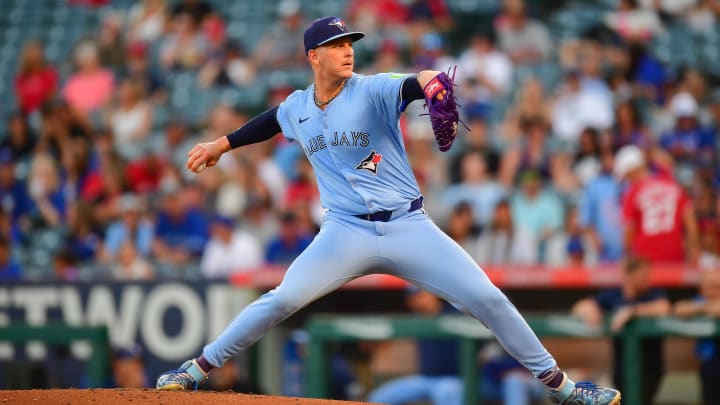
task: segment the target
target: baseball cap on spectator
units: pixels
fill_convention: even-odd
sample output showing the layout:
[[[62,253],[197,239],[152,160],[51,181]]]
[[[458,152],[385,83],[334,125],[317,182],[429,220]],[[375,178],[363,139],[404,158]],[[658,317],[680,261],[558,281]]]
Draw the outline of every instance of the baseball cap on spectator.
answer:
[[[618,179],[622,179],[631,171],[645,165],[645,158],[641,149],[634,145],[626,145],[621,148],[616,155],[614,163],[614,174]]]
[[[218,215],[220,214],[213,216],[212,223],[214,225],[220,225],[229,228],[233,228],[235,225],[235,221],[232,217],[224,215]]]
[[[698,112],[698,104],[694,97],[688,93],[682,92],[675,95],[672,99],[670,104],[670,108],[672,113],[675,118],[691,117],[695,117]]]
[[[304,43],[306,56],[309,51],[336,39],[348,37],[354,42],[364,37],[366,35],[361,32],[354,32],[348,31],[346,24],[341,18],[333,16],[316,19],[304,32]]]

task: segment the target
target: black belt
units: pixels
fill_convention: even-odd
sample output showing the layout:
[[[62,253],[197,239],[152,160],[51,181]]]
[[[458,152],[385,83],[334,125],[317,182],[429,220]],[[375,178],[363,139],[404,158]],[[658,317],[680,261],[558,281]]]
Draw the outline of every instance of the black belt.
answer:
[[[355,217],[363,219],[370,221],[375,221],[386,222],[390,221],[394,213],[402,213],[398,211],[379,211],[374,213],[362,214],[354,215]],[[412,212],[419,209],[423,207],[423,201],[424,197],[421,196],[411,202],[409,210],[406,212]]]

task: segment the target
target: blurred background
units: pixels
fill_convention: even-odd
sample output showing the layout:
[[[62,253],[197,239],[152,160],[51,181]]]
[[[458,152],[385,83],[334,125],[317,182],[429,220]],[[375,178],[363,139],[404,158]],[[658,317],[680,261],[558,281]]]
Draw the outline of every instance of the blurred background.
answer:
[[[195,176],[184,167],[186,152],[194,145],[224,135],[313,81],[301,47],[304,28],[315,18],[334,14],[368,36],[354,45],[357,73],[443,71],[457,65],[456,81],[464,127],[450,152],[439,153],[421,102],[411,104],[401,121],[406,148],[429,212],[438,225],[465,248],[523,311],[575,315],[591,326],[610,316],[619,330],[635,316],[719,315],[720,280],[720,172],[717,137],[720,123],[720,0],[565,0],[546,2],[539,0],[0,0],[0,325],[107,325],[111,362],[105,386],[152,386],[157,373],[197,354],[251,299],[280,282],[285,267],[310,243],[323,218],[314,176],[301,148],[280,136],[224,155],[217,167]],[[212,378],[211,388],[303,396],[305,323],[316,312],[436,315],[453,311],[394,278],[367,277],[310,305]],[[452,376],[459,372],[453,345],[425,347],[428,342],[411,338],[330,345],[333,398],[367,399],[382,382],[402,376]],[[660,358],[646,395],[644,403],[701,403],[705,381],[720,378],[718,342],[670,339],[653,346],[648,356]],[[88,386],[85,365],[91,350],[81,344],[48,346],[0,343],[0,388]],[[612,385],[621,351],[606,338],[578,341],[547,339],[546,344],[565,367]],[[518,370],[499,348],[483,344],[477,362],[495,389]],[[495,403],[511,400],[498,391]]]

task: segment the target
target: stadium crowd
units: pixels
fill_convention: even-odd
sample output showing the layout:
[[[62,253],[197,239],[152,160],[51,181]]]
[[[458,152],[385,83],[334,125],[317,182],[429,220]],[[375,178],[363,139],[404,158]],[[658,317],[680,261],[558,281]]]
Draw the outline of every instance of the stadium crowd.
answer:
[[[720,48],[720,1],[704,0],[666,2],[619,0],[594,3],[594,19],[583,26],[574,26],[587,3],[562,1],[548,5],[524,0],[482,1],[487,7],[476,20],[463,19],[459,0],[348,0],[343,10],[349,26],[368,35],[355,45],[357,73],[412,72],[430,68],[445,71],[454,65],[463,118],[471,131],[462,129],[451,152],[439,153],[421,102],[412,103],[401,122],[407,149],[431,216],[482,265],[593,266],[639,255],[654,262],[688,263],[709,268],[720,267],[720,177],[717,134],[720,129],[720,70],[705,63],[678,63],[670,39],[679,32]],[[44,43],[28,37],[19,55],[13,95],[17,109],[7,115],[0,141],[0,279],[149,279],[155,277],[225,277],[234,272],[288,263],[310,243],[323,215],[311,167],[299,147],[280,136],[226,155],[216,168],[194,175],[185,168],[185,154],[196,143],[223,136],[312,80],[301,49],[302,31],[318,12],[295,0],[272,1],[274,17],[256,44],[234,34],[223,3],[204,0],[144,0],[133,3],[104,0],[71,1],[67,7],[92,7],[101,22],[61,60],[47,60]]]

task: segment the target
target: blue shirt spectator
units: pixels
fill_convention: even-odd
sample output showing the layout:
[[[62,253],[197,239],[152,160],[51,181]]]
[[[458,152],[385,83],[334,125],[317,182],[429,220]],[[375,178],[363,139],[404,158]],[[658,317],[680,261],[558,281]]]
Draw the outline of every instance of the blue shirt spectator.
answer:
[[[20,266],[12,260],[10,249],[10,241],[4,237],[0,236],[0,282],[16,281],[21,279],[22,273]]]
[[[521,227],[537,238],[541,239],[560,229],[563,223],[564,215],[564,208],[562,202],[553,192],[542,189],[542,182],[538,173],[534,171],[528,171],[522,174],[521,179],[522,188],[511,197],[511,207],[513,220],[516,227]]]
[[[597,244],[598,253],[600,261],[613,262],[621,259],[623,252],[623,236],[620,209],[620,186],[609,171],[605,170],[585,186],[579,205],[579,214],[580,224],[583,229],[594,233],[593,237]],[[603,165],[612,164],[612,155],[602,157]]]
[[[30,213],[31,201],[27,191],[27,184],[17,179],[15,175],[15,159],[12,151],[8,147],[0,149],[0,205],[3,212],[11,214],[11,220],[13,224],[17,223],[18,219],[24,215]]]
[[[297,219],[294,214],[288,212],[282,215],[279,235],[270,241],[266,249],[265,259],[267,263],[274,264],[288,264],[301,254],[312,241],[313,235],[307,235],[302,233],[297,222]]]
[[[164,197],[162,209],[158,212],[155,229],[156,255],[162,261],[175,261],[184,262],[188,259],[187,255],[193,258],[199,258],[209,237],[208,220],[200,210],[188,206],[181,193],[177,191],[168,192]]]
[[[130,194],[122,197],[120,201],[120,205],[121,215],[120,219],[110,224],[105,234],[104,247],[108,259],[112,259],[118,252],[123,243],[129,239],[134,240],[135,246],[139,255],[143,257],[149,257],[152,252],[152,243],[154,235],[154,231],[153,224],[148,220],[141,218],[141,201],[134,195]]]

